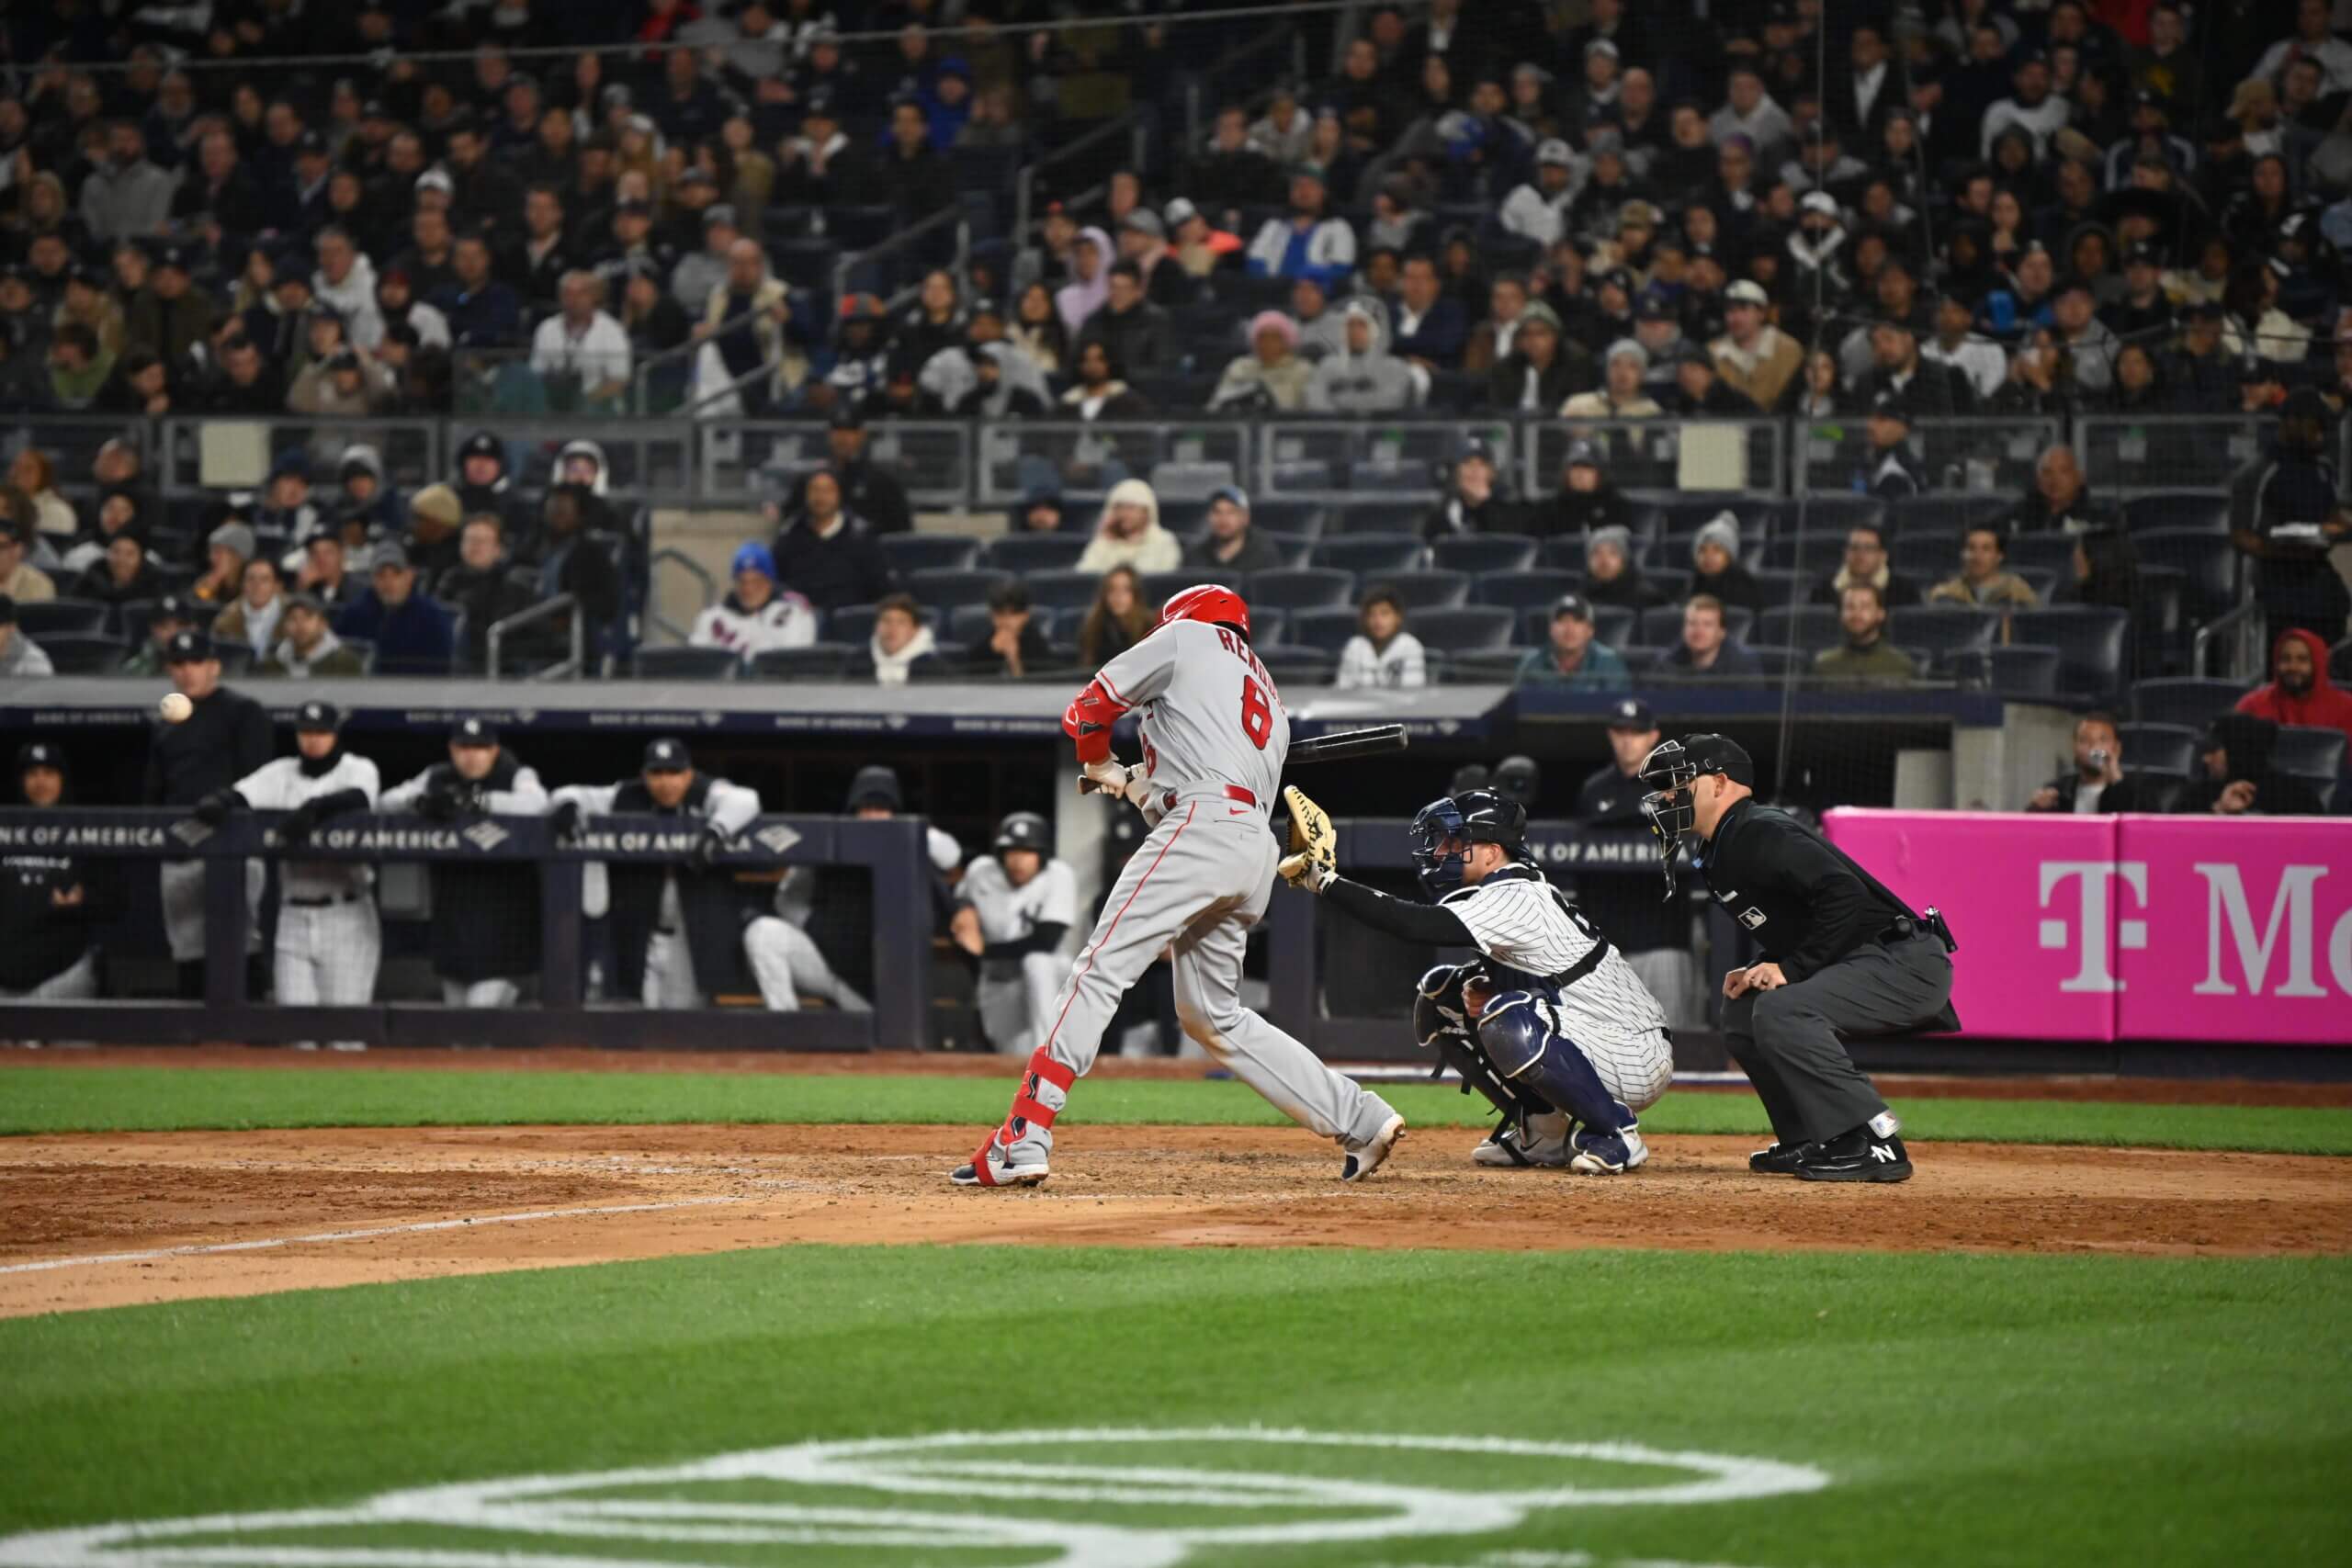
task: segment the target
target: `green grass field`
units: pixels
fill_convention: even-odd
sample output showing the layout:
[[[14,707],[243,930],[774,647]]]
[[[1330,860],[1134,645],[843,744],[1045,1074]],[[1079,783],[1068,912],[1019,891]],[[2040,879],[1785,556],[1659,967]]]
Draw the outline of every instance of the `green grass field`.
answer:
[[[0,1320],[0,1568],[747,1568],[774,1562],[838,1568],[1580,1567],[1671,1563],[1769,1568],[1996,1563],[2339,1563],[2352,1556],[2352,1346],[2342,1330],[2352,1258],[2189,1259],[1946,1254],[794,1247]],[[0,1073],[0,1123],[9,1131],[485,1122],[993,1121],[1006,1088],[980,1078],[40,1068]],[[1920,1136],[2352,1153],[2352,1112],[1926,1099],[1900,1108]],[[1099,1122],[1265,1122],[1272,1114],[1233,1084],[1111,1080],[1087,1085],[1081,1114]],[[1665,1133],[1760,1130],[1745,1096],[1671,1095],[1646,1123]],[[1397,1102],[1423,1123],[1478,1121],[1451,1090],[1404,1089]]]
[[[969,1124],[980,1128],[1002,1117],[1012,1079],[909,1076],[701,1075],[440,1071],[299,1072],[265,1068],[16,1068],[0,1077],[0,1134],[274,1127],[718,1122]],[[2352,1110],[1924,1099],[1895,1103],[1908,1134],[1917,1138],[2352,1155]],[[1104,1078],[1087,1082],[1069,1113],[1070,1123],[1281,1125],[1283,1117],[1246,1087],[1231,1082]],[[1644,1128],[1661,1134],[1765,1134],[1769,1127],[1755,1100],[1743,1092],[1673,1093],[1643,1117]],[[1482,1125],[1494,1120],[1483,1102],[1448,1087],[1407,1083],[1380,1089],[1417,1126]]]

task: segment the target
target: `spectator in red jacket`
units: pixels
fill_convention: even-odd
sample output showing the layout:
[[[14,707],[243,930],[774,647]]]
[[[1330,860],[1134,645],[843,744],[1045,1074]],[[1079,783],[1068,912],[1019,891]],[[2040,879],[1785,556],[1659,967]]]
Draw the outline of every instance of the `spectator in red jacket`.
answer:
[[[2271,663],[2273,681],[2242,697],[2235,711],[2267,718],[2281,725],[2319,726],[2338,728],[2352,738],[2352,694],[2333,686],[2327,669],[2327,648],[2319,635],[2308,630],[2293,629],[2280,633],[2274,646]]]

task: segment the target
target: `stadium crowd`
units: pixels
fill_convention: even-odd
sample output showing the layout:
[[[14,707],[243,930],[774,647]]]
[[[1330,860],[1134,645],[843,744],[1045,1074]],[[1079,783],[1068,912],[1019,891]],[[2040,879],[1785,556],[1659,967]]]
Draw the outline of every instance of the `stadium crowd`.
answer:
[[[2347,533],[2328,455],[2352,379],[2338,247],[2352,237],[2352,51],[2326,3],[1952,2],[1918,12],[1777,0],[1709,8],[1451,1],[1364,6],[1319,80],[1212,79],[1196,143],[1163,113],[1151,156],[942,264],[918,249],[836,298],[832,269],[861,211],[880,239],[977,194],[1006,216],[1006,175],[1080,127],[1106,73],[1151,107],[1201,64],[1175,5],[1089,29],[1043,6],[807,0],[137,5],[58,0],[13,12],[0,106],[0,409],[130,417],[622,411],[650,364],[734,412],[829,419],[830,461],[789,478],[692,640],[776,673],[1034,672],[1104,658],[1148,623],[1160,573],[1218,571],[1266,606],[1270,643],[1318,647],[1342,683],[1407,685],[1453,669],[1610,689],[1626,680],[1951,677],[1991,646],[2125,625],[2121,638],[2064,662],[2069,691],[2103,696],[2186,668],[2188,624],[2222,607],[2248,565],[2271,633],[2344,637],[2348,596],[2328,553]],[[400,496],[368,444],[298,454],[193,520],[166,514],[125,443],[71,477],[28,446],[0,498],[19,586],[98,605],[136,666],[187,626],[285,671],[478,671],[494,624],[562,592],[591,651],[623,648],[634,514],[580,443],[526,491],[490,432],[460,447],[456,471]],[[1235,485],[1179,509],[1129,476],[1098,507],[1038,485],[984,551],[916,548],[906,491],[870,450],[870,427],[901,417],[1069,420],[1398,414],[1418,409],[1563,422],[1577,434],[1552,493],[1517,497],[1493,449],[1466,442],[1409,548],[1263,507]],[[2022,494],[1963,515],[1935,508],[1913,433],[1925,419],[2128,412],[2278,413],[2283,434],[2226,514],[2224,559],[2101,502],[2064,441],[2043,451]],[[1799,514],[1836,558],[1790,536],[1789,506],[1691,512],[1619,485],[1628,423],[1763,416],[1844,422],[1866,432],[1853,510]],[[552,618],[517,646],[551,660],[572,628]],[[1955,635],[1932,604],[1986,609]],[[223,68],[313,54],[315,71]]]

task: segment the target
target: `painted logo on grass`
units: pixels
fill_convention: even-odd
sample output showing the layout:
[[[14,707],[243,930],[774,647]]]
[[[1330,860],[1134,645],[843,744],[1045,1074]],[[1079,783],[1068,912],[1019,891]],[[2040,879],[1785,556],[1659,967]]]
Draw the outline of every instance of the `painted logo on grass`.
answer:
[[[204,1517],[28,1534],[0,1540],[0,1568],[715,1568],[756,1561],[908,1568],[984,1557],[995,1568],[1158,1568],[1233,1562],[1288,1547],[1436,1539],[1510,1531],[1545,1510],[1605,1506],[1686,1507],[1819,1490],[1830,1478],[1808,1465],[1621,1443],[1221,1427],[1030,1430],[804,1443],[731,1453],[675,1466],[494,1480],[388,1493],[347,1507]]]

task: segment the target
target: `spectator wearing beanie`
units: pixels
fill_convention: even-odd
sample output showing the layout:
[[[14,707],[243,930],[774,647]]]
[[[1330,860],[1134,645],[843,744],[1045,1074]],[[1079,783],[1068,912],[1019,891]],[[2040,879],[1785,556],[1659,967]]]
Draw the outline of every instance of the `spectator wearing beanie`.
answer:
[[[1312,367],[1299,355],[1299,330],[1296,323],[1283,312],[1271,309],[1259,312],[1249,324],[1251,351],[1228,362],[1207,407],[1213,412],[1228,408],[1291,412],[1304,410]]]
[[[731,562],[732,589],[721,602],[704,610],[693,625],[688,640],[694,646],[729,649],[747,660],[764,650],[808,647],[817,640],[817,613],[803,595],[780,587],[778,570],[769,547],[752,539],[741,545]]]
[[[1694,570],[1692,593],[1711,594],[1730,607],[1743,607],[1759,615],[1766,607],[1766,591],[1740,560],[1740,527],[1736,514],[1726,509],[1701,527],[1691,547]]]
[[[1588,565],[1584,596],[1594,605],[1622,607],[1638,612],[1667,602],[1663,590],[1646,581],[1634,557],[1631,529],[1622,525],[1609,525],[1591,530],[1587,546]]]

